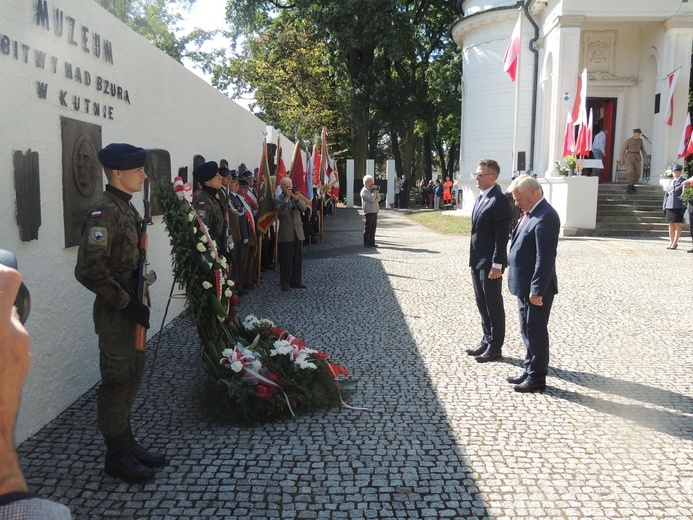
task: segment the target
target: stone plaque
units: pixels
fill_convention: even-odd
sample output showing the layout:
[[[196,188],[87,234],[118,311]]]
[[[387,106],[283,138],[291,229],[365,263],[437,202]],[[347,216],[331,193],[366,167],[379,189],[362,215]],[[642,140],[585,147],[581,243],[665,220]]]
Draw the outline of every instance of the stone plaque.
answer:
[[[588,73],[602,73],[613,74],[614,62],[614,51],[616,36],[616,31],[586,31],[584,34],[584,49],[586,58]]]
[[[145,166],[145,172],[148,177],[147,181],[152,188],[150,195],[152,214],[154,216],[163,214],[163,210],[158,202],[158,191],[162,181],[166,182],[166,186],[171,183],[171,163],[170,154],[167,150],[153,149],[148,150],[147,162]]]
[[[38,152],[33,152],[29,149],[25,155],[20,151],[15,151],[14,158],[14,176],[17,213],[16,217],[21,241],[38,240],[38,231],[41,225],[41,206],[40,191],[39,158]]]
[[[63,179],[63,204],[65,247],[69,248],[79,244],[81,236],[81,226],[86,213],[90,206],[96,202],[103,192],[103,178],[102,169],[97,155],[102,146],[102,135],[101,126],[72,119],[65,117],[61,117],[61,126]]]

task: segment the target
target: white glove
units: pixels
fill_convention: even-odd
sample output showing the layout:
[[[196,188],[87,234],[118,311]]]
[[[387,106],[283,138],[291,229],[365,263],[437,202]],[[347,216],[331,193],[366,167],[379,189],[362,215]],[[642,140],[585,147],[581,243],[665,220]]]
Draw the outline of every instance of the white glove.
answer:
[[[250,239],[244,239],[243,242],[245,244],[247,244],[249,240]]]

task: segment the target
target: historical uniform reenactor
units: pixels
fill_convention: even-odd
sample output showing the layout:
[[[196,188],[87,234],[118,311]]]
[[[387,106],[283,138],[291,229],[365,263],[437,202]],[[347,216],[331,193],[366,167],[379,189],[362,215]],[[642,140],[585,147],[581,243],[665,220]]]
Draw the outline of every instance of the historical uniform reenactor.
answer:
[[[639,182],[642,170],[642,166],[643,160],[646,164],[649,159],[644,147],[644,143],[641,137],[642,133],[641,129],[637,128],[633,130],[633,136],[625,141],[622,149],[619,163],[626,166],[627,174],[627,193],[636,192],[635,183]]]
[[[216,162],[211,161],[200,165],[193,172],[193,177],[198,186],[193,196],[192,206],[202,221],[207,227],[212,239],[216,242],[219,253],[227,251],[226,220],[226,206],[219,192],[222,185],[222,177]]]
[[[108,180],[104,194],[90,209],[83,224],[75,273],[76,279],[88,289],[96,294],[93,311],[95,330],[99,337],[101,382],[97,400],[97,418],[99,431],[104,436],[107,448],[104,470],[107,474],[131,482],[149,482],[156,476],[151,468],[166,465],[166,459],[162,453],[148,452],[139,445],[133,435],[130,422],[131,409],[141,383],[145,362],[145,352],[135,348],[135,332],[137,325],[149,329],[150,308],[136,297],[138,279],[139,237],[142,218],[131,203],[133,193],[141,191],[147,176],[144,171],[147,154],[146,150],[127,144],[109,144],[97,154]]]

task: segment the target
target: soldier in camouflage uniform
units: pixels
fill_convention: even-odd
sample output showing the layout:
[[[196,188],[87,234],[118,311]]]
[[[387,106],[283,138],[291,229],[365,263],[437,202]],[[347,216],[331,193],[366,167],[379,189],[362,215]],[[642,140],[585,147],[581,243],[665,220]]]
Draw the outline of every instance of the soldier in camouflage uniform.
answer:
[[[222,183],[222,177],[216,162],[211,161],[198,166],[193,173],[193,177],[199,186],[193,196],[192,206],[207,227],[212,238],[216,242],[219,253],[225,253],[227,249],[226,224],[226,206],[219,193]]]
[[[129,482],[149,482],[156,476],[151,468],[166,465],[165,455],[146,451],[134,438],[130,424],[130,412],[141,383],[145,361],[145,353],[135,349],[135,333],[136,323],[149,328],[149,308],[136,298],[139,235],[141,218],[131,203],[132,194],[142,190],[146,175],[144,170],[147,154],[146,150],[127,144],[115,143],[101,150],[98,154],[108,180],[105,192],[88,212],[83,225],[75,273],[77,280],[96,295],[93,310],[95,329],[99,337],[101,384],[98,392],[97,409],[98,427],[106,442],[107,450],[104,469],[106,473]]]

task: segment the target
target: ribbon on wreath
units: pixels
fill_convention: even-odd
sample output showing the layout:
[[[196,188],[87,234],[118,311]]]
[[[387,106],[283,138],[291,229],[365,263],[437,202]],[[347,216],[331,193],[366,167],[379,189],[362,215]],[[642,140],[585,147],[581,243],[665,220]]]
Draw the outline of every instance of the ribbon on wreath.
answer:
[[[261,375],[251,367],[255,361],[255,356],[250,353],[243,353],[236,347],[231,355],[232,356],[224,356],[220,361],[221,365],[234,371],[235,372],[242,372],[257,380],[274,387],[278,388],[282,393],[285,399],[288,408],[292,416],[295,417],[289,398],[280,385],[269,379]],[[233,369],[233,365],[238,362],[242,365],[240,370]]]
[[[289,355],[291,360],[293,361],[300,355],[302,350],[308,350],[312,353],[317,352],[307,348],[305,341],[292,335],[287,331],[283,331],[279,336],[280,340],[288,341],[291,348],[291,351]],[[338,376],[331,364],[327,361],[328,368],[337,385],[337,390],[341,405],[345,408],[356,411],[372,411],[371,409],[363,407],[355,407],[347,404],[343,399],[340,390]]]

